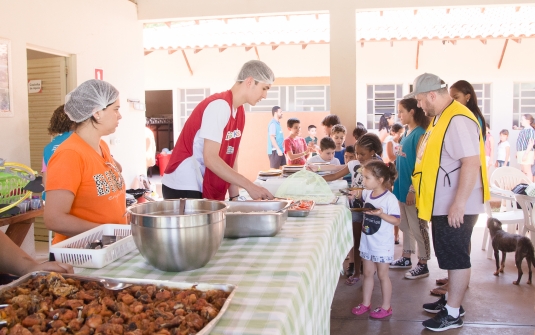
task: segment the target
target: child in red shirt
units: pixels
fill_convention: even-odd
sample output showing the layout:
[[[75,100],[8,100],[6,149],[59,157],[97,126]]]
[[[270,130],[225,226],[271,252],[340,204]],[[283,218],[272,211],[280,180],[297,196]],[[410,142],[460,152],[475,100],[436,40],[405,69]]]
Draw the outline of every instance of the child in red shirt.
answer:
[[[301,127],[300,122],[297,118],[291,118],[287,120],[287,126],[290,133],[289,137],[286,138],[283,143],[284,151],[286,155],[289,165],[305,165],[306,161],[314,149],[308,146],[307,145],[305,139],[299,136]]]

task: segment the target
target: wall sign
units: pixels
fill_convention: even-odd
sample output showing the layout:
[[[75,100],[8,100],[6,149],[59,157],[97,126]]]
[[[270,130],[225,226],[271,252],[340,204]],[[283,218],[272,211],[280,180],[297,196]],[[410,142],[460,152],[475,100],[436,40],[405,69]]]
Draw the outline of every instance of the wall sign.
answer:
[[[95,79],[99,80],[103,80],[103,69],[95,69]]]
[[[42,93],[42,81],[40,80],[29,80],[28,83],[28,92],[29,94],[36,93]]]

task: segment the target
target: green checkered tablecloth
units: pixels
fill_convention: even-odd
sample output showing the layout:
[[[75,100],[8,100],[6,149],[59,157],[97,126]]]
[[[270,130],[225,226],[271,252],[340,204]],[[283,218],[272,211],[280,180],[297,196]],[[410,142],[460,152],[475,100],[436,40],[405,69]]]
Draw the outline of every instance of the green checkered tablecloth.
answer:
[[[83,269],[81,275],[136,278],[178,281],[234,284],[238,286],[235,296],[228,308],[212,332],[214,334],[329,334],[330,330],[330,308],[339,277],[342,262],[352,246],[351,214],[345,206],[335,205],[315,206],[307,218],[289,218],[278,235],[270,238],[259,238],[225,239],[217,253],[205,267],[192,271],[176,273],[164,272],[156,269],[146,262],[139,252],[135,251],[101,269]]]

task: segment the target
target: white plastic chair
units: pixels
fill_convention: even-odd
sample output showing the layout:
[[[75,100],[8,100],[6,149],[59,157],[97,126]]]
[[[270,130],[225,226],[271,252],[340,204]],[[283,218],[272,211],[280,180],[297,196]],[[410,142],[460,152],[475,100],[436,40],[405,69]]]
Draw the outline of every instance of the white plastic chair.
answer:
[[[524,237],[530,231],[530,236],[532,243],[535,243],[535,212],[534,214],[535,197],[524,195],[515,195],[516,200],[522,208],[524,219],[523,229],[522,229],[521,233]]]
[[[496,218],[502,222],[502,225],[507,225],[507,231],[511,233],[515,232],[516,224],[519,228],[519,232],[523,232],[524,218],[524,214],[521,209],[517,209],[515,195],[511,190],[517,185],[521,183],[530,184],[529,180],[521,171],[516,168],[510,167],[499,167],[492,174],[489,182],[490,186],[491,198],[497,198],[502,199],[502,203],[500,212],[492,212],[489,200],[485,204],[485,211],[488,217]],[[482,250],[487,250],[487,259],[493,259],[493,252],[488,229],[485,227],[482,246]]]

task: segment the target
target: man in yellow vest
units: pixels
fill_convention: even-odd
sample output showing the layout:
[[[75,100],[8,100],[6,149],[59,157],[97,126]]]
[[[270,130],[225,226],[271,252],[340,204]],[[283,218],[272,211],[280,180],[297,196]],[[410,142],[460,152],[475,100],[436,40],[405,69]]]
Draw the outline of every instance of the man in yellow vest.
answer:
[[[490,198],[487,183],[484,144],[479,123],[470,110],[450,97],[446,83],[434,74],[425,73],[417,77],[414,82],[414,92],[404,98],[414,97],[427,116],[434,117],[422,138],[418,147],[416,162],[413,174],[411,190],[416,193],[416,205],[418,209],[419,218],[432,221],[432,235],[435,252],[440,268],[448,270],[449,282],[448,292],[436,302],[422,305],[425,311],[436,314],[434,318],[424,321],[423,325],[430,330],[439,331],[460,327],[464,324],[461,318],[465,313],[461,305],[470,279],[471,269],[469,248],[473,227],[477,221],[479,214],[484,212],[484,202]]]

